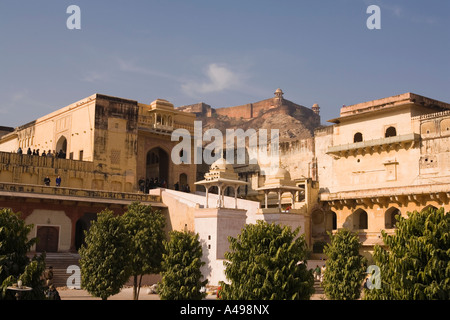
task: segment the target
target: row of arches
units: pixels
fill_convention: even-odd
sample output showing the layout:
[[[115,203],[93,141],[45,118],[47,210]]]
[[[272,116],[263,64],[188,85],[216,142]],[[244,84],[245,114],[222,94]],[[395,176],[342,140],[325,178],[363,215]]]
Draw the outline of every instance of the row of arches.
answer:
[[[167,126],[173,126],[173,120],[172,116],[163,114],[156,113],[155,115],[151,115],[150,121],[155,124]]]
[[[369,223],[368,214],[366,210],[359,208],[353,212],[351,216],[353,224],[352,226],[354,230],[363,229],[369,229]],[[391,229],[396,228],[396,224],[397,220],[396,216],[401,215],[401,211],[395,207],[390,207],[385,211],[384,216],[384,225],[385,229]],[[436,210],[438,209],[430,204],[421,210],[423,212],[427,210],[432,209]]]
[[[392,126],[389,126],[385,131],[385,138],[397,136],[396,128]],[[358,132],[354,134],[353,142],[355,143],[364,141],[363,136],[364,135],[360,132]]]
[[[312,234],[319,237],[324,235],[328,231],[336,230],[338,229],[336,212],[332,211],[326,212],[320,209],[318,209],[313,211],[311,216],[312,224]],[[343,223],[343,227],[353,230],[365,230],[369,229],[371,222],[367,211],[362,208],[358,208],[351,213]],[[396,228],[397,216],[402,214],[401,213],[400,209],[396,207],[389,207],[384,213],[384,229],[392,229]],[[420,211],[424,212],[430,209],[437,210],[437,208],[429,204]]]

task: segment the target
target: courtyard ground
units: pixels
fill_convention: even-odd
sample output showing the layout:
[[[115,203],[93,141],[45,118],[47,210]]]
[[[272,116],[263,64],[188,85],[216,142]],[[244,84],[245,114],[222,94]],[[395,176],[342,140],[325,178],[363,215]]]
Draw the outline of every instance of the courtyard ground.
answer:
[[[66,287],[59,287],[57,289],[59,293],[62,300],[101,300],[100,298],[92,297],[86,290],[70,289]],[[109,297],[108,300],[132,300],[132,295],[133,287],[124,287],[119,294]],[[139,296],[139,300],[160,300],[159,295],[155,294],[147,294],[147,287],[142,287]],[[310,300],[324,300],[324,294],[313,294]],[[206,298],[208,300],[216,300],[216,295],[212,293],[209,293]]]

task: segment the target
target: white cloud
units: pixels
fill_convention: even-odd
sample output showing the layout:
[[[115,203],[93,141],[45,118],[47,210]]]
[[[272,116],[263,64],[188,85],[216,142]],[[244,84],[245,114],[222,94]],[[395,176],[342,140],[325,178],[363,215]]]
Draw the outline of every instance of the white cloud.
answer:
[[[182,91],[189,96],[202,99],[204,94],[223,92],[229,90],[248,93],[248,91],[253,91],[258,90],[247,84],[249,77],[244,71],[237,72],[233,70],[224,63],[211,63],[205,66],[203,73],[203,77],[200,79],[192,76],[173,74],[152,69],[147,66],[142,66],[131,60],[120,58],[116,58],[116,65],[121,72],[133,73],[141,75],[161,78],[166,79],[179,84]],[[247,69],[244,65],[239,69]]]
[[[204,94],[208,93],[219,92],[230,89],[234,88],[241,83],[242,79],[242,75],[234,72],[222,65],[215,63],[210,63],[205,72],[207,79],[201,82],[195,81],[191,81],[187,82],[182,85],[182,90],[186,93],[190,95],[197,94]]]

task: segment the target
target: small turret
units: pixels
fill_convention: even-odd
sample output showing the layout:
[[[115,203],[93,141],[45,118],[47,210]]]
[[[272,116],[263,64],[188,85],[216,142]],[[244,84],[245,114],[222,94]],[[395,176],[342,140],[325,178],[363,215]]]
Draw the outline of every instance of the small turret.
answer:
[[[319,105],[318,104],[314,104],[312,107],[313,112],[318,115],[319,115],[320,111]]]
[[[274,95],[275,93],[275,95],[278,99],[282,99],[283,98],[283,94],[284,94],[282,90],[279,88],[275,91]]]

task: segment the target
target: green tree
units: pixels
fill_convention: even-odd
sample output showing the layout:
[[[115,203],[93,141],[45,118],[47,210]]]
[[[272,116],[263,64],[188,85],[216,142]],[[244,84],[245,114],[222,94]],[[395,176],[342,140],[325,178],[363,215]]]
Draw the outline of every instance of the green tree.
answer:
[[[383,240],[387,248],[376,246],[374,250],[374,262],[380,269],[381,289],[365,289],[365,299],[413,300],[432,300],[450,300],[450,212],[445,213],[444,208],[438,210],[430,209],[420,213],[416,211],[407,213],[407,218],[398,215],[397,218],[395,234],[389,235],[382,231]]]
[[[365,276],[366,266],[367,262],[365,258],[358,253],[361,246],[357,235],[346,229],[340,229],[335,235],[330,234],[331,242],[325,246],[324,251],[327,257],[326,264],[326,270],[323,277],[322,285],[327,298],[337,300],[354,300],[360,297],[362,283]]]
[[[136,201],[129,206],[127,211],[122,217],[126,229],[131,241],[130,245],[131,254],[130,265],[133,278],[133,299],[138,300],[142,277],[144,274],[157,273],[161,272],[161,262],[164,249],[165,231],[164,233],[165,218],[160,210],[153,210],[151,206],[142,205]]]
[[[27,253],[33,245],[37,242],[36,238],[29,240],[28,235],[31,231],[34,225],[26,225],[24,220],[20,218],[20,214],[12,212],[10,209],[2,209],[0,212],[0,281],[3,282],[9,275],[17,276],[24,272],[26,266],[29,262],[29,258],[27,257]]]
[[[39,256],[34,256],[30,262],[26,267],[24,271],[19,277],[23,284],[34,289],[29,292],[24,293],[23,299],[40,300],[46,299],[45,292],[48,288],[46,285],[45,287],[41,277],[44,273],[46,268],[45,257],[45,252]]]
[[[106,209],[99,213],[97,221],[93,222],[89,230],[86,234],[85,243],[79,250],[80,258],[81,280],[81,286],[94,296],[99,297],[105,300],[110,296],[119,293],[121,289],[130,276],[130,238],[125,228],[120,216],[114,216],[113,212]]]
[[[207,280],[201,281],[202,276],[200,268],[206,263],[201,261],[202,255],[202,250],[198,234],[193,234],[188,232],[172,231],[170,234],[170,240],[164,242],[165,246],[165,252],[163,255],[162,268],[163,266],[162,276],[162,280],[160,284],[159,293],[162,300],[200,300],[206,296],[206,292],[201,292],[201,288],[207,284]]]
[[[14,294],[5,288],[15,283],[19,280],[22,280],[23,285],[32,287],[33,291],[24,294],[23,299],[45,299],[44,290],[40,278],[45,269],[45,254],[33,258],[31,262],[27,254],[32,246],[37,243],[37,238],[27,239],[34,225],[26,225],[24,220],[20,218],[20,213],[15,213],[9,209],[0,209],[0,271],[1,299],[14,299]]]
[[[224,262],[225,266],[225,274],[230,283],[221,282],[220,299],[253,300],[257,299],[264,300],[294,300],[309,299],[314,291],[314,281],[312,271],[307,269],[306,260],[308,253],[307,245],[303,235],[297,237],[299,228],[293,231],[287,226],[283,227],[277,224],[271,224],[257,220],[257,224],[247,224],[237,238],[229,237],[230,245],[230,251],[225,253],[225,257],[228,261]]]

